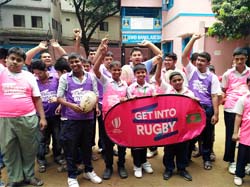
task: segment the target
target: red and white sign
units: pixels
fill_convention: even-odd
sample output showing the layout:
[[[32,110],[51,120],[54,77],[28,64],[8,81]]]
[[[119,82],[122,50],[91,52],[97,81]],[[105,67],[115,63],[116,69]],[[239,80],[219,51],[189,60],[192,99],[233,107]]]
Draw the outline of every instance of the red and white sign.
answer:
[[[172,144],[189,140],[201,134],[206,122],[206,117],[205,112],[198,102],[188,97],[180,95],[173,95],[160,95],[152,97],[143,97],[127,101],[116,105],[110,109],[105,118],[105,128],[108,135],[113,142],[126,147],[140,147],[157,146],[169,144]]]

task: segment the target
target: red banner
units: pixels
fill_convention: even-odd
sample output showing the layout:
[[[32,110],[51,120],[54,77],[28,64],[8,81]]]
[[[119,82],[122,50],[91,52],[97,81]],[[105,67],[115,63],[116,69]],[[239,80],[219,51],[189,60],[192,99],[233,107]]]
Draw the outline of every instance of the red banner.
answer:
[[[199,104],[198,102],[188,97],[180,95],[160,95],[152,97],[143,97],[127,101],[116,105],[110,109],[105,118],[105,128],[108,135],[112,141],[122,146],[129,147],[140,147],[157,146],[181,142],[192,139],[200,134],[205,126],[206,120],[205,112]]]

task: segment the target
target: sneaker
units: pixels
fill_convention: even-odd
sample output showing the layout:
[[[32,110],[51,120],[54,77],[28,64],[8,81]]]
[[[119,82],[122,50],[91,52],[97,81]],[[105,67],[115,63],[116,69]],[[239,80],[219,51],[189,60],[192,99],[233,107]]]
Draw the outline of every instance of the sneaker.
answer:
[[[142,167],[138,167],[134,166],[134,176],[137,178],[141,178],[142,176]]]
[[[235,176],[234,179],[234,184],[238,186],[241,186],[243,182],[242,178]]]
[[[148,162],[146,162],[142,164],[142,168],[143,168],[145,172],[150,174],[154,172],[153,171],[151,164]]]
[[[156,150],[154,151],[148,151],[147,154],[147,158],[152,158],[158,154],[158,151]]]
[[[102,182],[102,179],[98,176],[97,175],[94,171],[90,172],[87,172],[83,174],[83,176],[84,178],[89,180],[94,183],[98,184]]]
[[[210,157],[210,159],[213,163],[216,159],[216,156],[214,152],[211,152]]]
[[[46,172],[46,166],[44,164],[40,164],[39,163],[38,168],[39,173],[43,173]]]
[[[245,174],[250,175],[250,164],[247,164],[245,168]]]
[[[25,179],[24,182],[26,184],[36,186],[42,186],[44,183],[41,179],[34,177],[31,179]]]
[[[229,173],[231,174],[235,174],[236,168],[236,162],[230,162],[228,168]]]
[[[125,167],[118,167],[118,173],[120,177],[120,178],[124,179],[128,177],[128,175],[127,171]]]
[[[71,187],[79,187],[79,183],[78,183],[77,179],[72,178],[68,178],[68,186]]]

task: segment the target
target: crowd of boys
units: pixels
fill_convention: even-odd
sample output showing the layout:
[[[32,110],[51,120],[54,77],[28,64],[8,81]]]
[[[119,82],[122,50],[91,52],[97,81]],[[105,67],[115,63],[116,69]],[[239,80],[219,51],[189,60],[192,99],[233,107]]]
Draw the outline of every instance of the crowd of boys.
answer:
[[[190,141],[164,146],[163,163],[165,167],[163,177],[166,181],[171,178],[176,166],[179,175],[188,181],[192,181],[192,177],[186,169],[196,142],[200,142],[199,153],[202,157],[204,170],[212,170],[212,161],[216,158],[213,151],[214,135],[214,125],[219,121],[219,112],[220,96],[224,91],[224,113],[226,133],[224,161],[229,163],[228,169],[231,174],[235,174],[234,181],[235,185],[241,185],[246,172],[250,170],[247,166],[250,161],[250,129],[249,120],[247,116],[250,109],[249,101],[250,69],[245,65],[248,57],[247,51],[242,48],[237,48],[233,53],[233,67],[223,74],[221,83],[216,75],[209,70],[211,56],[208,52],[195,53],[190,61],[189,56],[196,40],[200,39],[202,35],[194,34],[184,50],[181,58],[184,69],[182,70],[176,68],[177,57],[175,53],[162,54],[160,50],[155,45],[148,41],[144,41],[139,45],[151,49],[155,56],[150,60],[143,62],[142,50],[138,47],[134,47],[130,53],[130,63],[124,66],[118,61],[114,61],[112,52],[108,51],[108,39],[104,38],[96,51],[91,51],[88,59],[83,58],[80,54],[76,53],[67,54],[56,40],[43,41],[36,47],[25,53],[21,48],[13,48],[0,51],[0,101],[1,105],[0,114],[0,169],[6,166],[9,180],[6,186],[13,187],[28,184],[36,186],[43,186],[43,181],[35,177],[34,166],[37,159],[39,172],[46,172],[47,165],[46,154],[52,137],[53,160],[68,173],[67,183],[69,187],[79,187],[77,176],[83,172],[83,177],[90,180],[94,183],[101,183],[103,179],[107,180],[111,178],[113,171],[114,144],[106,134],[103,120],[109,109],[117,103],[143,96],[150,96],[158,94],[177,94],[186,95],[198,101],[206,113],[206,122],[205,127],[200,136]],[[142,178],[144,172],[152,174],[154,169],[147,159],[157,154],[157,147],[150,147],[147,154],[147,147],[143,148],[132,148],[131,153],[133,160],[135,178]],[[106,166],[102,177],[97,176],[91,163],[95,158],[91,148],[95,145],[96,118],[99,126],[99,139],[98,144]],[[95,108],[91,112],[85,113],[79,105],[85,91],[93,91],[96,95],[98,101]],[[125,165],[126,147],[118,146],[118,160],[117,164],[119,176],[123,179],[129,177]],[[53,63],[51,55],[48,51],[48,43],[63,56]],[[79,52],[79,42],[82,34],[79,29],[74,29],[76,52]],[[237,162],[235,162],[235,154],[236,140],[239,140],[239,145]],[[150,80],[150,71],[157,65],[155,74]],[[124,70],[130,76],[123,80],[121,75]],[[40,59],[33,60],[33,56],[40,52]],[[31,72],[23,70],[25,64]],[[173,161],[176,156],[176,163]]]

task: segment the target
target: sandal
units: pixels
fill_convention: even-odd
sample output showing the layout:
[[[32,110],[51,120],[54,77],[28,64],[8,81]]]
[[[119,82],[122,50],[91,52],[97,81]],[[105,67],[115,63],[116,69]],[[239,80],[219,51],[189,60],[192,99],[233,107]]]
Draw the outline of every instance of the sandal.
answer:
[[[204,169],[207,170],[211,170],[212,169],[212,165],[211,161],[205,161],[204,164]]]
[[[35,177],[31,179],[26,179],[25,182],[27,184],[35,186],[42,186],[44,184],[43,181]]]

